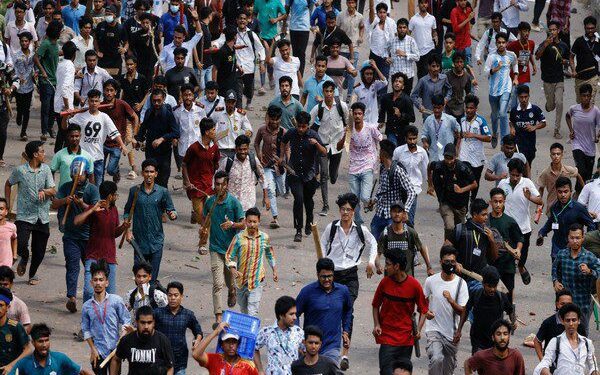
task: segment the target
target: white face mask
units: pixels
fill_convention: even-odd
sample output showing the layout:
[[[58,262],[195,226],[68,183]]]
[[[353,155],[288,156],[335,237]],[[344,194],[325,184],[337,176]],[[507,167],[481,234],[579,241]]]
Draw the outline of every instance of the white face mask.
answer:
[[[169,8],[172,13],[176,13],[179,12],[179,5],[170,5],[170,7]]]
[[[105,15],[105,19],[107,23],[112,23],[114,20],[114,16],[110,15],[106,16]]]

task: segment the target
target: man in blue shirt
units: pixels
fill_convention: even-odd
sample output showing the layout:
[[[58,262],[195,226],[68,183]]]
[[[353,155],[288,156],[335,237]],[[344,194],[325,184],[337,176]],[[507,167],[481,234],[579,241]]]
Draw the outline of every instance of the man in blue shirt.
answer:
[[[164,334],[170,341],[173,353],[174,375],[185,375],[187,366],[188,352],[188,348],[186,340],[186,332],[188,328],[191,330],[194,338],[192,349],[195,349],[201,341],[203,336],[202,330],[194,312],[181,306],[184,288],[182,283],[175,281],[169,283],[167,287],[168,306],[158,308],[154,310],[154,314],[156,330]]]
[[[333,282],[334,271],[334,262],[328,258],[320,258],[316,265],[318,280],[302,288],[296,300],[298,320],[304,313],[304,327],[312,325],[319,327],[323,332],[324,341],[320,351],[321,355],[329,358],[338,363],[340,362],[340,345],[342,340],[345,348],[349,348],[350,344],[349,334],[353,309],[353,301],[347,286]]]
[[[181,24],[181,18],[180,7],[185,5],[181,4],[179,0],[171,0],[169,4],[169,11],[161,16],[160,22],[164,38],[164,46],[170,44],[173,40],[175,26]],[[185,14],[183,14],[183,23],[182,23],[186,30],[189,30],[188,25],[187,18]]]
[[[93,375],[92,371],[83,368],[72,360],[66,355],[60,352],[54,352],[50,351],[50,329],[45,323],[36,324],[32,327],[31,334],[34,350],[33,354],[27,356],[18,361],[12,369],[9,374],[14,375],[18,372],[22,374],[31,375],[48,375],[52,374],[71,375],[79,374],[82,375]]]
[[[79,0],[71,0],[69,7],[63,7],[61,11],[65,26],[70,27],[78,36],[80,33],[79,25],[79,21],[85,14],[86,10],[86,6],[79,3]]]
[[[323,82],[330,81],[334,82],[332,78],[325,74],[327,67],[327,57],[323,56],[317,56],[315,62],[315,72],[314,76],[310,77],[304,82],[303,91],[300,102],[308,112],[316,105],[323,100]],[[334,95],[339,98],[338,90],[336,87]]]
[[[170,220],[174,220],[178,217],[171,198],[167,189],[155,183],[158,173],[157,162],[151,159],[147,159],[142,164],[143,184],[130,187],[127,203],[124,208],[124,219],[133,220],[133,227],[131,231],[127,231],[127,239],[135,249],[135,263],[145,260],[152,265],[152,280],[158,280],[164,242],[164,237],[162,217],[165,211]],[[134,199],[136,200],[135,208],[132,218],[129,218]]]
[[[587,226],[588,231],[594,230],[598,227],[590,215],[586,207],[580,203],[572,200],[572,184],[568,177],[561,176],[556,181],[555,186],[557,193],[557,201],[551,206],[550,213],[546,222],[539,232],[536,245],[543,246],[543,238],[552,230],[553,232],[551,256],[553,262],[556,258],[558,251],[567,247],[567,242],[570,226],[576,223]]]

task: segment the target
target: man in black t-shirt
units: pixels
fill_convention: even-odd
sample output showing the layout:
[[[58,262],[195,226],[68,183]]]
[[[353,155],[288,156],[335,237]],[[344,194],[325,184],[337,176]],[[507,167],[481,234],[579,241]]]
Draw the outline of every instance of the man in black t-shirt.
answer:
[[[535,55],[537,60],[540,60],[541,74],[541,78],[543,82],[543,88],[546,99],[545,110],[550,112],[556,109],[556,116],[554,134],[555,139],[561,139],[560,130],[561,123],[563,116],[564,72],[564,67],[568,63],[569,53],[569,48],[560,38],[560,25],[557,21],[553,20],[548,23],[548,37],[539,47]]]
[[[110,374],[116,374],[120,373],[121,367],[121,362],[126,359],[129,363],[129,375],[163,375],[167,374],[168,370],[173,368],[173,356],[171,346],[168,338],[160,332],[155,330],[155,322],[151,306],[141,306],[136,313],[136,317],[137,331],[132,332],[123,337],[117,346],[116,353],[112,360],[110,367]]]
[[[594,16],[589,16],[584,19],[584,24],[585,34],[575,40],[571,48],[570,61],[571,71],[573,72],[572,77],[575,78],[575,90],[577,103],[581,103],[579,89],[582,85],[587,83],[591,85],[593,89],[592,94],[592,106],[594,105],[599,79],[600,41],[596,34],[597,20]],[[575,68],[575,58],[577,61],[577,65]]]
[[[330,54],[329,48],[333,43],[334,39],[348,46],[350,51],[350,56],[353,56],[354,47],[352,41],[342,29],[336,26],[336,21],[337,15],[333,10],[326,13],[326,27],[322,34],[320,31],[316,34],[313,44],[310,57],[311,61],[314,61],[315,56],[321,54],[328,57]]]
[[[236,94],[239,90],[238,83],[238,78],[240,69],[238,63],[234,47],[237,36],[237,30],[234,28],[228,28],[224,31],[225,37],[225,44],[213,55],[213,61],[212,80],[218,83],[219,91],[219,95],[225,97],[227,91],[232,90],[236,91]]]
[[[195,72],[192,68],[185,66],[186,57],[189,51],[183,47],[176,47],[173,52],[176,65],[165,73],[165,77],[167,81],[167,92],[172,96],[180,103],[181,102],[180,95],[180,89],[182,85],[192,85],[194,88],[194,92],[197,93],[199,89],[199,79]]]
[[[148,79],[149,83],[154,78],[154,68],[158,60],[160,49],[160,37],[157,32],[153,32],[153,27],[152,14],[144,13],[139,17],[141,28],[130,35],[128,45],[129,49],[138,60],[138,72]]]
[[[550,340],[564,332],[565,328],[557,311],[563,306],[570,303],[573,303],[573,297],[571,291],[564,289],[557,292],[555,302],[556,312],[543,321],[534,339],[534,347],[539,360],[543,358],[545,350]],[[585,330],[584,326],[580,324],[578,328],[578,333],[583,336],[585,336]]]
[[[292,375],[338,375],[342,373],[333,361],[326,357],[319,356],[319,351],[321,347],[323,332],[319,327],[313,326],[308,326],[304,328],[305,338],[303,342],[305,346],[306,350],[305,356],[293,362],[291,366]]]
[[[517,87],[518,104],[511,109],[509,118],[510,130],[515,136],[519,152],[523,153],[530,167],[535,157],[536,149],[536,131],[546,126],[546,119],[541,109],[537,106],[529,102],[530,98],[530,88],[525,85],[521,85]]]
[[[127,50],[127,37],[123,26],[117,22],[117,13],[114,5],[109,5],[106,9],[106,19],[97,25],[94,42],[99,58],[98,66],[106,69],[113,78],[117,78],[120,75],[122,63],[122,56]]]
[[[490,348],[495,344],[492,340],[492,333],[490,329],[495,321],[503,318],[503,314],[508,313],[514,330],[516,326],[516,317],[513,306],[509,301],[506,295],[497,290],[500,276],[496,268],[492,266],[488,266],[482,270],[483,284],[483,288],[470,292],[470,297],[466,307],[467,311],[472,311],[472,320],[470,332],[470,337],[472,348],[472,355],[481,350]],[[464,324],[467,319],[468,314],[463,314],[455,334],[455,339],[460,337],[460,333]]]

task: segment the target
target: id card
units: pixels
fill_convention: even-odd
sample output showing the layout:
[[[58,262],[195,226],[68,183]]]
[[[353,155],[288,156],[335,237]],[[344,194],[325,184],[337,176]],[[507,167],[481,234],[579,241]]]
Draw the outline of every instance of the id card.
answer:
[[[443,149],[443,146],[438,140],[437,145],[438,149],[441,150]]]
[[[559,224],[557,223],[552,223],[552,230],[558,230],[559,228]]]
[[[473,250],[473,255],[477,256],[481,256],[481,249],[480,249],[477,247],[476,246]]]

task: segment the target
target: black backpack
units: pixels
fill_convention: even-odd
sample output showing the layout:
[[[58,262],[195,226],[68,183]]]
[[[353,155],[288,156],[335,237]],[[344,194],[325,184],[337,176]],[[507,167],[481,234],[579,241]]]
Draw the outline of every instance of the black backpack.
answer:
[[[167,291],[165,287],[163,287],[159,280],[155,281],[156,282],[151,283],[150,288],[148,294],[150,298],[150,306],[154,309],[158,307],[157,303],[154,299],[154,293],[157,289],[162,292],[166,295]],[[131,293],[129,297],[129,305],[133,308],[135,301],[135,296],[137,292],[137,288],[135,288]]]
[[[553,362],[550,367],[549,369],[550,373],[554,373],[557,367],[558,360],[560,353],[560,351],[561,335],[557,335],[559,336],[556,336],[556,343],[555,356]],[[589,347],[587,338],[584,338],[584,340],[586,348],[586,352],[589,353]],[[594,365],[595,369],[597,367],[594,359]]]
[[[253,172],[256,178],[256,183],[258,183],[260,176],[258,172],[256,161],[255,153],[250,151],[247,157],[249,158],[251,169]],[[225,172],[229,175],[231,169],[233,165],[234,160],[230,158],[227,158],[225,169]]]
[[[337,232],[337,224],[340,220],[334,220],[331,225],[330,234],[329,236],[328,247],[326,254],[327,257],[330,254],[333,241]],[[364,233],[361,225],[357,224],[356,228],[359,239],[363,245],[360,249],[358,257],[355,261],[359,260],[363,252],[366,243]]]

